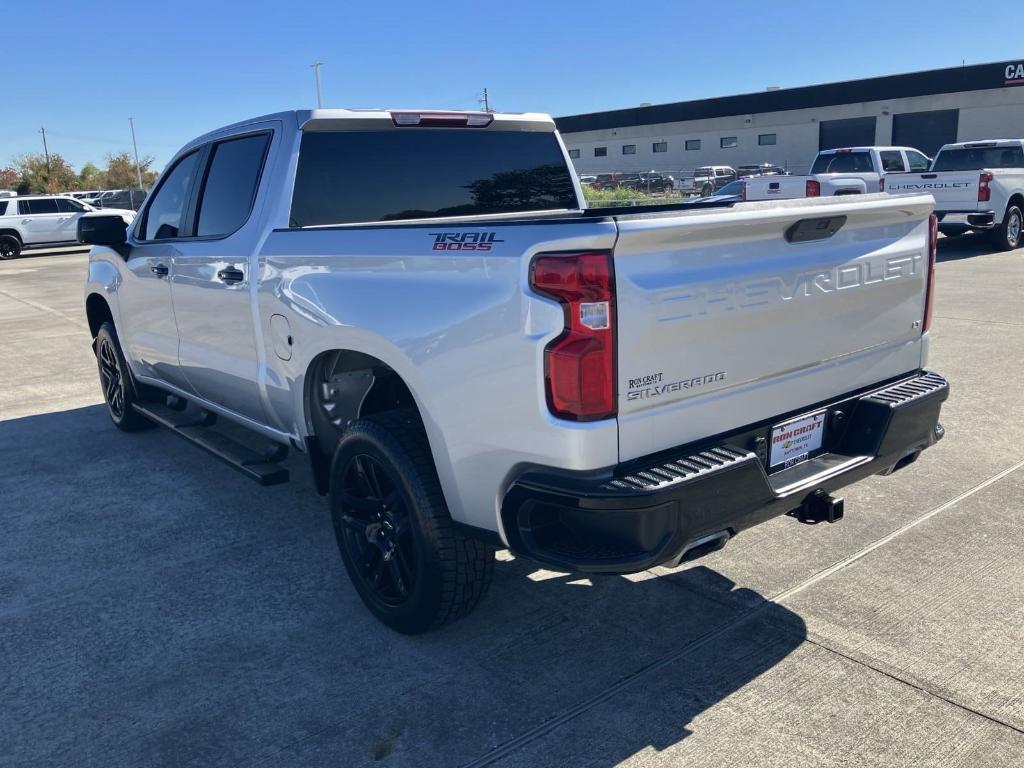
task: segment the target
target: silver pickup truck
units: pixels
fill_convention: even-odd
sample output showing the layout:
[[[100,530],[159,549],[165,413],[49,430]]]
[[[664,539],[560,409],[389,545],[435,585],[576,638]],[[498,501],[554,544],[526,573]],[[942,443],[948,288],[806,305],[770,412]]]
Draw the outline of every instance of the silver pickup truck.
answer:
[[[866,476],[902,469],[941,437],[940,406],[949,389],[942,377],[926,370],[936,239],[932,197],[872,195],[765,203],[666,205],[649,209],[587,209],[566,151],[550,117],[534,114],[319,110],[274,114],[227,127],[191,141],[173,158],[130,229],[119,216],[82,218],[79,239],[92,245],[84,296],[104,395],[113,424],[126,431],[160,424],[260,483],[287,481],[289,448],[307,456],[318,491],[328,495],[342,561],[365,604],[385,624],[404,633],[422,632],[470,611],[488,589],[496,547],[561,570],[626,574],[701,556],[750,526],[786,513],[806,523],[839,520],[844,509],[835,491]]]

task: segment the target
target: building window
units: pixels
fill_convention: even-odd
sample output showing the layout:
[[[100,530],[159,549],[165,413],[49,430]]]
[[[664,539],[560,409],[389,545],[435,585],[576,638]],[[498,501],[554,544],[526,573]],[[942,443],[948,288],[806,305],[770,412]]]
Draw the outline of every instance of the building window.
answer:
[[[580,149],[569,149],[569,157],[572,159],[580,159]]]
[[[668,143],[663,141],[664,142],[656,142],[652,144],[652,151],[655,153],[662,153],[667,152]]]
[[[720,140],[720,148],[734,148],[738,146],[738,138],[734,136],[732,137],[722,137]]]
[[[760,134],[758,137],[758,144],[761,146],[776,145],[776,134],[772,133],[770,134]]]
[[[607,157],[607,147],[594,147],[594,157]]]
[[[701,149],[701,140],[697,139],[698,140],[685,140],[685,151],[693,151]]]
[[[634,144],[622,145],[622,155],[632,155],[636,154],[636,145]]]

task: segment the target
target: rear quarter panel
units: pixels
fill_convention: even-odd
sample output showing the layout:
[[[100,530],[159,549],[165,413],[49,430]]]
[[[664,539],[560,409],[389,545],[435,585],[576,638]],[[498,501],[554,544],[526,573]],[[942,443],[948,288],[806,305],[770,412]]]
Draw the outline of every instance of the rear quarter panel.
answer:
[[[528,462],[575,469],[592,469],[616,463],[617,433],[615,420],[580,425],[555,419],[548,414],[544,392],[542,348],[563,329],[562,308],[529,292],[528,265],[535,252],[612,248],[615,237],[614,223],[600,220],[564,223],[467,225],[452,223],[274,231],[259,253],[260,284],[257,308],[266,346],[266,394],[273,426],[297,435],[309,434],[304,398],[306,375],[318,354],[335,349],[359,351],[382,360],[403,378],[417,401],[453,519],[497,531],[498,504],[512,468]],[[488,233],[494,242],[488,252],[434,250],[438,233]],[[273,350],[270,317],[276,314],[286,318],[295,342],[292,360],[282,360]]]

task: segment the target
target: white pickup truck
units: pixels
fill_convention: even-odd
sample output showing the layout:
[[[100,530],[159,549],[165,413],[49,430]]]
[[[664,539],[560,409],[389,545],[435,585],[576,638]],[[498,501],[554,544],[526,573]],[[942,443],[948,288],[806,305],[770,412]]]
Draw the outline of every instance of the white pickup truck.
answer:
[[[924,154],[913,148],[876,146],[872,147],[855,147],[824,150],[818,153],[807,176],[769,177],[755,177],[746,180],[746,200],[755,200],[862,194],[885,191],[889,179],[895,175],[929,170],[930,161]]]
[[[973,231],[990,232],[994,246],[1002,250],[1012,250],[1022,245],[1022,212],[1024,208],[1024,139],[1006,139],[948,144],[941,148],[928,173],[902,175],[889,181],[888,191],[895,194],[928,192],[935,198],[940,230],[949,237]]]
[[[408,111],[315,110],[256,117],[196,138],[172,159],[129,230],[118,215],[81,218],[78,237],[91,245],[84,295],[103,394],[113,424],[125,431],[160,424],[261,484],[285,482],[291,469],[281,463],[290,448],[306,455],[317,490],[328,495],[341,558],[362,601],[383,623],[405,633],[423,632],[469,612],[488,589],[497,547],[561,570],[622,574],[697,558],[749,527],[785,513],[807,523],[839,520],[844,508],[835,491],[867,476],[903,469],[944,434],[938,418],[949,385],[927,369],[936,239],[931,195],[844,198],[587,210],[565,146],[546,115]]]

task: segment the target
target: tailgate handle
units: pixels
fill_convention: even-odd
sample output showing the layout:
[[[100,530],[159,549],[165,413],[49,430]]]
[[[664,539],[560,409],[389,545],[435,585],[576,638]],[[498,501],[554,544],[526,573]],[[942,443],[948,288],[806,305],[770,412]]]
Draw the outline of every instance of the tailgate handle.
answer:
[[[923,179],[932,179],[937,178],[937,174],[935,173],[927,173],[921,175],[922,180]]]
[[[837,216],[802,219],[789,226],[785,233],[785,239],[790,243],[814,241],[830,238],[846,224],[847,216]]]

